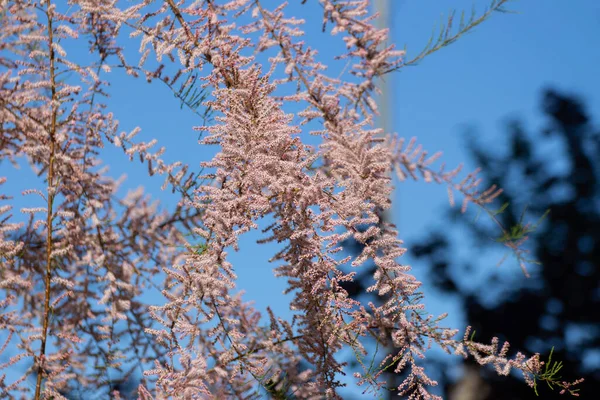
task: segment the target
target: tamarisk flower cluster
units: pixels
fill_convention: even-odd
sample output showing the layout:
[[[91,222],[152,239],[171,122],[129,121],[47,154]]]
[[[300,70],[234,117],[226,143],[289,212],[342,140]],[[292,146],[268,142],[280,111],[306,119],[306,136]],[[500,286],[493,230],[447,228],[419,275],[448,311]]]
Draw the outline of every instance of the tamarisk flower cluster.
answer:
[[[542,370],[538,355],[508,359],[505,350],[453,338],[457,331],[440,326],[440,320],[425,313],[418,281],[397,259],[405,252],[394,226],[380,220],[381,211],[390,208],[393,169],[401,178],[422,176],[464,194],[465,201],[484,206],[500,194],[496,187],[479,192],[474,174],[457,183],[458,169],[448,172],[429,169],[439,155],[429,156],[420,148],[371,128],[377,109],[374,99],[377,78],[401,66],[403,53],[386,44],[387,31],[374,28],[367,1],[320,0],[324,25],[342,36],[347,50],[337,58],[354,62],[345,78],[331,78],[315,51],[302,42],[302,20],[285,16],[285,3],[272,10],[259,0],[132,2],[73,0],[66,2],[13,0],[2,2],[0,42],[0,157],[17,165],[25,159],[42,182],[21,194],[35,197],[40,205],[21,209],[29,222],[15,222],[8,194],[0,192],[0,290],[0,328],[6,337],[0,352],[15,348],[19,353],[0,365],[3,370],[28,360],[30,368],[17,380],[0,375],[0,391],[8,397],[60,399],[74,385],[120,398],[111,385],[110,370],[121,369],[128,378],[137,370],[144,373],[137,395],[144,399],[183,398],[255,398],[257,385],[273,395],[306,398],[338,398],[346,365],[335,356],[342,348],[351,347],[359,360],[368,355],[370,339],[386,340],[388,331],[398,353],[383,360],[376,372],[367,367],[356,375],[358,385],[382,388],[382,371],[393,361],[396,373],[409,372],[398,391],[410,398],[435,398],[428,389],[436,384],[418,363],[431,345],[496,366],[502,375],[514,368],[523,371],[530,386]],[[109,91],[106,80],[115,68],[175,88],[179,81],[186,87],[195,76],[210,95],[203,105],[216,114],[215,123],[196,127],[206,135],[200,144],[220,147],[213,159],[200,162],[207,172],[200,177],[182,162],[166,163],[164,148],[153,152],[156,141],[134,141],[139,130],[119,134],[117,122],[104,100]],[[228,251],[237,250],[239,235],[260,228],[260,218],[273,219],[260,242],[278,242],[284,247],[271,260],[278,263],[275,274],[287,280],[294,320],[289,322],[270,311],[267,328],[259,312],[242,300],[237,289],[235,267],[228,260]],[[122,182],[111,178],[98,155],[108,142],[123,150],[124,157],[145,162],[151,175],[163,175],[167,186],[181,197],[174,211],[163,210],[139,189],[119,198],[117,191]],[[363,305],[351,298],[341,285],[355,276],[339,268],[347,263],[357,268],[371,258],[378,267],[371,290],[388,299],[382,306]],[[360,256],[340,259],[341,243],[351,236],[365,246]],[[140,39],[140,57],[135,64],[120,43],[125,34]],[[84,65],[68,58],[69,48],[88,43],[89,59]],[[141,300],[145,290],[161,293],[164,303],[148,305]],[[320,146],[309,146],[302,137],[308,132],[321,138]],[[298,103],[305,107],[294,116],[287,110]],[[262,52],[269,59],[264,66],[257,61]],[[174,93],[189,107],[182,90]],[[0,190],[7,179],[0,176]]]

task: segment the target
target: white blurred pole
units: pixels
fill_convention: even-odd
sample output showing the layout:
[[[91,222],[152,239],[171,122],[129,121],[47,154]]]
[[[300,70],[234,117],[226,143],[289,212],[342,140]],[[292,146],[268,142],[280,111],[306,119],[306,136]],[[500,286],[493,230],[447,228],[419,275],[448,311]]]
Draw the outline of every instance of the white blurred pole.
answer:
[[[391,97],[392,79],[393,73],[390,73],[378,79],[377,84],[381,92],[376,98],[380,116],[377,119],[377,127],[382,129],[385,135],[392,133],[392,122],[390,108],[393,102]],[[373,0],[374,11],[379,13],[379,17],[375,21],[375,27],[381,29],[390,28],[388,39],[382,46],[388,46],[391,42],[391,31],[392,13],[390,0]],[[388,210],[384,214],[387,220],[391,222],[392,216],[392,210]],[[392,192],[391,200],[394,208],[398,207]],[[396,227],[399,231],[399,225],[396,218]]]
[[[378,119],[378,126],[383,129],[386,134],[391,133],[391,124],[389,108],[390,104],[390,94],[389,87],[392,74],[388,74],[379,80],[379,87],[382,93],[378,97],[377,102],[379,109],[380,115]],[[377,29],[391,28],[391,13],[390,0],[374,0],[374,7],[376,12],[379,12],[380,16],[376,19],[375,24]],[[384,45],[388,45],[392,38],[388,38],[388,40]]]

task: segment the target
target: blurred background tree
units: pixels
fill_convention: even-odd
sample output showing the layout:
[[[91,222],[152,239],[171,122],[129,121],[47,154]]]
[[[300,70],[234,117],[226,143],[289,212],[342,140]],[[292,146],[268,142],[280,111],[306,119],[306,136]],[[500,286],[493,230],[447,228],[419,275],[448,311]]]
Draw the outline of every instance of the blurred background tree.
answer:
[[[507,133],[508,151],[504,154],[478,143],[473,134],[467,135],[469,150],[481,168],[486,184],[496,184],[505,189],[495,208],[507,207],[497,217],[504,226],[516,226],[524,215],[526,221],[536,221],[549,209],[548,215],[529,239],[530,257],[541,264],[530,269],[531,278],[525,279],[514,271],[515,262],[509,258],[499,267],[494,266],[496,253],[485,253],[485,247],[498,250],[497,231],[483,218],[474,221],[458,216],[459,211],[451,210],[449,218],[464,224],[458,236],[440,228],[415,246],[411,246],[413,255],[428,265],[429,277],[436,288],[460,301],[465,314],[466,323],[474,327],[477,340],[486,342],[494,336],[510,341],[512,348],[547,355],[554,348],[553,359],[563,361],[563,367],[559,375],[565,380],[585,377],[580,393],[583,399],[594,398],[600,391],[600,193],[599,179],[600,131],[592,124],[586,108],[576,97],[550,89],[543,93],[542,110],[548,122],[540,134],[529,134],[520,122],[514,121],[509,124]],[[444,397],[453,400],[485,400],[532,399],[537,397],[516,374],[511,379],[499,378],[492,370],[475,367],[471,359],[462,364],[463,375],[456,380],[456,367],[447,364],[442,369]],[[545,385],[537,390],[542,399],[559,398],[559,390],[552,391]],[[466,243],[476,244],[465,251]]]
[[[541,263],[528,266],[531,276],[528,280],[514,268],[516,261],[496,252],[503,247],[496,228],[488,218],[468,219],[456,209],[449,210],[448,217],[455,224],[444,223],[426,238],[408,246],[421,265],[428,267],[428,277],[437,290],[461,303],[466,323],[474,327],[478,341],[488,342],[494,336],[510,342],[512,348],[542,354],[544,361],[551,350],[553,359],[564,363],[559,375],[566,381],[584,377],[585,381],[580,387],[581,398],[591,398],[600,391],[600,222],[600,131],[594,127],[584,106],[576,97],[550,89],[542,94],[542,109],[547,121],[539,134],[529,134],[519,121],[508,123],[507,151],[501,155],[497,148],[487,149],[477,141],[473,133],[467,134],[467,144],[471,155],[481,168],[486,187],[494,183],[505,189],[494,208],[503,211],[496,216],[504,227],[520,226],[521,221],[537,221],[546,214],[528,240],[531,259]],[[437,367],[441,392],[447,400],[551,399],[560,397],[559,390],[540,385],[538,398],[516,373],[510,379],[499,377],[492,369],[478,367],[473,360],[466,360],[459,366],[455,360],[428,358],[428,367]],[[382,300],[364,290],[371,285],[375,265],[359,270],[355,281],[343,283],[345,290],[365,304]],[[351,254],[359,254],[363,247],[350,238],[343,247]],[[397,398],[393,389],[395,380],[388,374],[388,390],[381,393],[388,398]],[[382,334],[381,350],[389,341],[390,332]],[[349,363],[360,370],[354,356],[349,356]],[[449,225],[462,227],[459,232],[448,230]],[[386,351],[380,350],[380,357],[384,358]],[[495,265],[498,259],[503,261],[499,267]]]

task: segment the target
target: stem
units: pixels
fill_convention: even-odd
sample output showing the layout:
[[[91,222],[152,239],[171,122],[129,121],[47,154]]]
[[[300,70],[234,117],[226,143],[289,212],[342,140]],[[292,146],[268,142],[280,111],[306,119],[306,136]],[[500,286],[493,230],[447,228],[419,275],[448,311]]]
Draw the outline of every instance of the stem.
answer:
[[[48,32],[50,70],[51,92],[51,104],[52,110],[50,136],[50,156],[47,176],[48,186],[47,209],[47,218],[46,222],[47,228],[46,271],[45,280],[45,293],[43,321],[43,327],[37,372],[36,387],[34,399],[39,400],[41,395],[42,377],[44,370],[46,347],[49,321],[50,301],[50,289],[52,269],[51,265],[52,257],[52,227],[53,217],[54,183],[55,137],[57,118],[57,111],[55,103],[56,91],[55,68],[55,56],[53,46],[53,37],[52,20],[50,8],[50,0],[48,0],[46,13],[48,20],[47,28]]]

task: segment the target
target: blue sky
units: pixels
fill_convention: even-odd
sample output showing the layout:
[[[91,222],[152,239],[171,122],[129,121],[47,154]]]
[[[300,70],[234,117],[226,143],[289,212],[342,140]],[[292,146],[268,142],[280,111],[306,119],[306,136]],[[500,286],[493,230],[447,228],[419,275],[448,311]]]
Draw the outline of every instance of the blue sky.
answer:
[[[471,33],[461,38],[454,44],[432,55],[415,67],[408,68],[393,77],[394,130],[404,136],[417,136],[424,147],[432,152],[440,150],[444,152],[444,159],[450,167],[464,161],[469,172],[476,167],[467,157],[463,135],[466,127],[474,127],[480,141],[489,145],[490,149],[503,149],[504,124],[510,118],[521,118],[528,130],[536,130],[542,123],[539,107],[541,89],[549,86],[577,94],[585,101],[592,115],[597,115],[600,107],[600,80],[597,73],[600,60],[600,4],[593,1],[566,2],[552,0],[548,1],[512,1],[507,7],[519,14],[495,14]],[[402,236],[409,246],[414,239],[438,224],[447,203],[442,188],[420,183],[399,183],[395,200],[394,215]],[[431,21],[439,21],[441,13],[447,14],[447,7],[470,10],[472,2],[466,1],[436,2],[392,1],[393,13],[393,37],[397,43],[406,43],[409,54],[418,51],[427,40],[433,26]],[[520,274],[519,269],[515,262],[506,262],[502,267],[512,274]],[[444,309],[432,302],[432,311],[440,313]],[[419,276],[419,265],[407,258]],[[490,263],[481,268],[493,268],[497,260]],[[448,307],[444,298],[439,304]],[[486,1],[478,1],[478,5],[485,6]]]
[[[476,127],[483,143],[502,149],[503,122],[508,117],[522,118],[530,130],[540,125],[539,101],[541,88],[549,86],[581,95],[592,115],[600,115],[600,80],[597,73],[600,62],[600,3],[592,0],[563,1],[559,0],[512,1],[507,7],[519,14],[497,14],[452,45],[428,57],[417,66],[407,68],[386,78],[391,95],[390,115],[393,130],[406,138],[416,136],[429,152],[444,151],[444,160],[449,167],[465,161],[468,172],[475,168],[468,160],[462,135],[467,126]],[[118,71],[108,104],[120,121],[122,129],[128,131],[139,125],[142,129],[139,139],[158,138],[160,144],[167,145],[167,159],[183,158],[194,165],[211,156],[216,149],[202,148],[196,144],[198,134],[191,129],[201,121],[182,110],[169,92],[158,83],[149,86],[143,79],[135,80],[118,78]],[[241,251],[230,255],[239,277],[238,287],[246,291],[245,299],[254,301],[259,311],[270,305],[278,315],[287,315],[287,300],[281,295],[286,283],[272,277],[272,265],[267,262],[278,246],[254,244],[257,235],[249,234],[241,238]],[[391,17],[392,41],[402,48],[406,43],[409,58],[417,54],[426,43],[433,29],[451,9],[470,11],[474,3],[479,12],[488,4],[487,0],[420,1],[391,0]],[[442,220],[447,205],[446,188],[430,184],[397,181],[392,215],[407,246]],[[114,149],[108,148],[106,158],[115,176],[127,173],[126,187],[143,186],[167,205],[174,205],[175,199],[167,192],[159,192],[163,180],[146,178],[146,169],[136,162],[130,164]],[[459,328],[464,326],[457,307],[445,299],[432,297],[426,301],[432,313],[452,312],[449,322]],[[321,27],[321,11],[314,0],[301,7],[298,0],[292,0],[290,10],[298,10],[307,19],[308,26]],[[307,28],[307,39],[325,55],[339,49],[341,38],[322,39],[322,34]],[[21,190],[26,182],[8,181],[5,190]],[[503,267],[513,274],[521,273],[516,263],[506,263]],[[418,264],[407,257],[401,262],[413,264],[417,276],[423,276]],[[137,45],[127,50],[137,51]],[[483,268],[491,268],[495,262]]]

